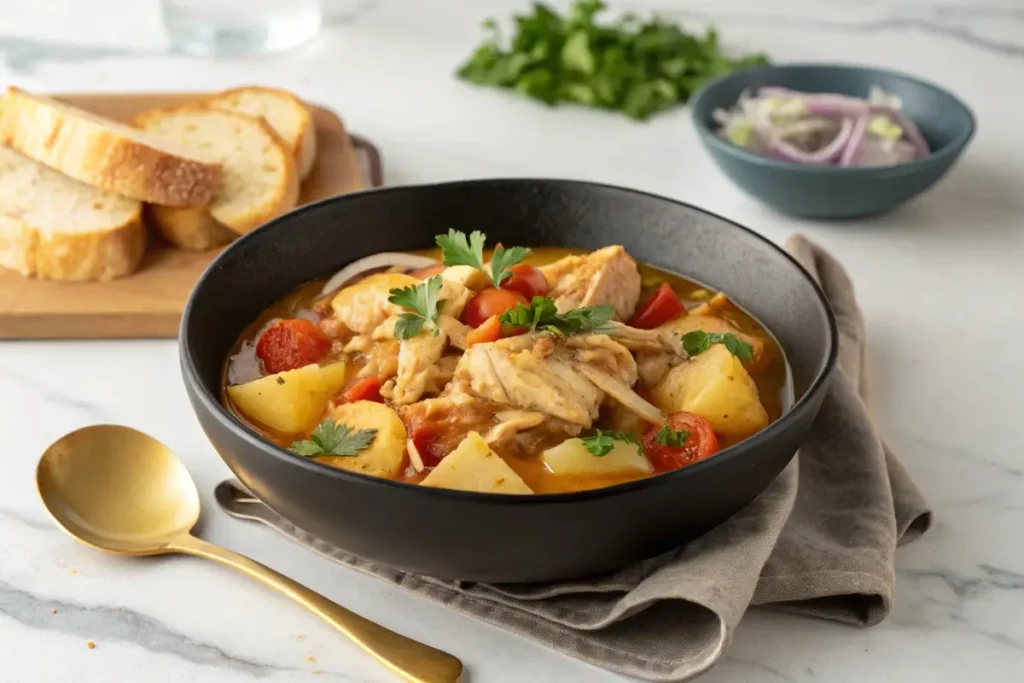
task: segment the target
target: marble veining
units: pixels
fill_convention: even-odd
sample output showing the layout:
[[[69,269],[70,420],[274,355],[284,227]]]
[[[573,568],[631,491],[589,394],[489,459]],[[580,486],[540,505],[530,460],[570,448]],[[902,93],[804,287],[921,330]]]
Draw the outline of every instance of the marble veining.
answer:
[[[356,0],[328,5],[331,19],[320,38],[289,54],[253,60],[198,61],[173,52],[160,28],[158,4],[104,0],[0,3],[0,79],[42,91],[209,90],[253,81],[289,87],[342,113],[348,127],[380,146],[389,184],[500,176],[562,176],[630,186],[692,202],[749,226],[776,242],[799,230],[831,249],[850,270],[867,322],[877,418],[887,442],[915,476],[935,507],[936,527],[920,541],[899,550],[893,615],[878,627],[864,630],[761,610],[748,612],[727,655],[700,683],[960,683],[1011,683],[1024,671],[1024,501],[1024,428],[1017,385],[1024,372],[1019,346],[1024,327],[1017,300],[1024,289],[1024,146],[1014,84],[1024,83],[1024,8],[1018,0],[635,0],[612,3],[621,11],[658,11],[695,25],[715,23],[726,45],[765,51],[778,61],[847,61],[889,66],[943,84],[965,99],[978,117],[978,135],[957,169],[925,197],[887,216],[841,224],[798,221],[775,214],[738,192],[709,162],[690,127],[685,108],[637,125],[617,116],[570,107],[551,109],[454,80],[452,71],[479,39],[479,21],[486,16],[505,17],[528,6],[525,0],[432,0]],[[228,473],[200,432],[182,391],[173,341],[78,342],[0,342],[0,653],[3,683],[107,683],[114,681],[222,683],[335,681],[384,683],[395,679],[343,638],[286,600],[225,569],[193,558],[148,560],[108,557],[76,544],[52,524],[34,495],[34,468],[39,453],[60,434],[97,421],[133,425],[163,440],[184,459],[204,498],[203,536],[254,557],[391,628],[457,653],[468,663],[471,683],[609,683],[623,680],[406,594],[402,589],[338,567],[260,527],[232,520],[213,508],[212,487]]]

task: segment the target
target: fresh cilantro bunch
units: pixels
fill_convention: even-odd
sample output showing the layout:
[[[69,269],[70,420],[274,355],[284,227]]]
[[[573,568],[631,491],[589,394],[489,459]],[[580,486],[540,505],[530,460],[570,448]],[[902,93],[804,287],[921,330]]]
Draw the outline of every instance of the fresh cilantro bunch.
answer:
[[[479,231],[474,231],[468,236],[462,232],[450,228],[448,235],[436,235],[435,240],[442,251],[442,262],[445,266],[466,265],[485,272],[491,280],[494,287],[499,287],[505,279],[512,276],[511,267],[521,262],[529,253],[531,249],[524,247],[514,247],[506,249],[500,244],[495,247],[490,264],[490,270],[485,269],[483,251],[487,236]]]
[[[656,17],[643,21],[630,13],[609,24],[598,24],[597,17],[607,6],[600,0],[575,0],[565,17],[544,3],[534,3],[532,13],[514,16],[514,34],[505,42],[493,18],[482,25],[490,35],[457,71],[459,77],[470,82],[510,89],[551,105],[568,102],[621,112],[639,121],[684,102],[707,80],[747,66],[769,63],[762,53],[730,58],[720,48],[716,30],[710,27],[703,35],[691,34],[675,23]]]
[[[394,330],[395,337],[400,340],[412,338],[418,334],[425,322],[436,323],[446,301],[437,299],[443,283],[441,275],[436,275],[419,284],[390,290],[388,301],[407,310],[400,314]],[[436,327],[432,333],[436,336],[439,332]]]

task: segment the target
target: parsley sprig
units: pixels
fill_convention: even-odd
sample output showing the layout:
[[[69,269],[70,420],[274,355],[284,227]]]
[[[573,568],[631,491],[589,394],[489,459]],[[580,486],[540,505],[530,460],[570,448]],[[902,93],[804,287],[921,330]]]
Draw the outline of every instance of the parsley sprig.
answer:
[[[437,319],[443,308],[445,301],[437,298],[442,285],[442,279],[441,275],[435,275],[424,282],[403,288],[390,290],[389,302],[406,309],[404,313],[400,314],[394,330],[395,337],[400,340],[409,339],[419,333],[424,323],[429,322],[436,323]],[[432,334],[439,334],[436,326]]]
[[[575,0],[564,14],[542,2],[534,2],[531,11],[514,16],[514,34],[503,37],[495,20],[486,20],[482,26],[489,35],[457,72],[459,78],[472,83],[507,89],[551,105],[567,102],[597,108],[619,111],[639,121],[684,102],[707,80],[746,66],[768,63],[765,55],[753,54],[732,58],[723,51],[714,27],[702,34],[691,32],[670,20],[656,17],[644,20],[628,13],[611,22],[597,20],[607,6],[600,0]]]
[[[672,448],[679,448],[683,446],[689,437],[691,432],[687,430],[674,430],[667,425],[663,425],[657,434],[655,438],[656,443],[665,446]]]
[[[584,446],[593,456],[602,457],[608,454],[613,449],[615,441],[627,442],[636,445],[638,455],[643,455],[642,447],[638,438],[632,434],[618,431],[597,429],[593,435],[580,438]]]
[[[312,433],[309,440],[295,441],[289,446],[289,450],[303,457],[333,456],[355,456],[370,446],[377,434],[377,429],[364,429],[356,431],[348,425],[337,423],[331,419],[324,419]]]
[[[530,331],[548,331],[560,337],[585,332],[609,332],[613,327],[609,324],[616,311],[613,305],[602,305],[577,308],[560,315],[553,298],[535,296],[528,305],[519,304],[502,314],[499,319],[503,325],[525,328]]]
[[[745,363],[753,361],[753,347],[732,333],[719,333],[715,332],[709,333],[702,330],[694,330],[682,336],[682,341],[684,349],[691,357],[704,352],[713,344],[723,344],[728,351]]]
[[[442,263],[446,266],[467,265],[486,273],[495,287],[499,287],[504,280],[512,275],[510,268],[519,263],[528,255],[531,249],[524,247],[512,247],[507,249],[500,245],[495,248],[490,264],[490,272],[484,267],[483,251],[487,236],[479,231],[474,231],[468,236],[462,232],[450,228],[448,235],[439,235],[434,239],[442,251]]]

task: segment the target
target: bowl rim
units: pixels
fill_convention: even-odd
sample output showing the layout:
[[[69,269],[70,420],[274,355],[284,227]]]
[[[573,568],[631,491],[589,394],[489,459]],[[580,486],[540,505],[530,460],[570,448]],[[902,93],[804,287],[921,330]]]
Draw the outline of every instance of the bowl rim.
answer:
[[[708,81],[695,93],[690,102],[691,120],[704,144],[743,161],[775,170],[828,174],[839,176],[850,175],[868,175],[880,178],[902,176],[916,172],[962,153],[976,133],[977,125],[976,118],[970,107],[959,97],[947,89],[925,79],[900,71],[863,64],[841,63],[791,62],[787,63],[746,68]],[[911,82],[949,97],[966,115],[968,126],[953,141],[935,150],[927,157],[891,166],[843,167],[828,165],[811,165],[778,159],[756,153],[732,144],[718,136],[698,113],[703,99],[714,89],[734,80],[758,73],[768,73],[810,68],[843,71],[863,71],[876,73]]]
[[[822,288],[806,269],[781,247],[753,230],[719,215],[679,200],[634,188],[580,180],[553,178],[505,177],[374,188],[327,198],[299,207],[266,223],[235,241],[214,258],[198,279],[186,303],[179,328],[179,363],[186,386],[211,417],[249,446],[296,467],[341,481],[402,491],[412,495],[510,505],[535,505],[568,503],[601,499],[637,491],[711,468],[734,458],[743,456],[786,428],[826,388],[838,362],[839,334],[836,316]],[[340,469],[309,459],[297,457],[284,448],[257,435],[230,412],[199,378],[193,359],[193,343],[187,333],[195,301],[206,280],[215,273],[234,247],[290,221],[295,215],[315,210],[326,203],[340,203],[371,194],[397,194],[437,187],[475,187],[495,184],[549,184],[618,192],[672,203],[717,219],[745,232],[782,256],[808,281],[823,311],[828,326],[826,355],[803,395],[779,418],[757,433],[716,453],[713,457],[674,471],[600,488],[560,493],[535,493],[527,496],[477,492],[422,486]]]

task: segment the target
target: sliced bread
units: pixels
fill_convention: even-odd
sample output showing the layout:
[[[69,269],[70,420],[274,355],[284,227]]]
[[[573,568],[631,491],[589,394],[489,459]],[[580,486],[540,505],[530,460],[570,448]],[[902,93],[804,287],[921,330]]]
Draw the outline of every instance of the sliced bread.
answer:
[[[298,201],[299,182],[295,163],[290,151],[264,120],[227,111],[196,106],[146,111],[132,122],[150,134],[185,146],[201,158],[220,163],[224,170],[221,188],[208,207],[201,209],[184,209],[153,204],[148,210],[155,227],[171,242],[185,248],[204,249],[226,243],[236,234],[243,234],[294,207]]]
[[[84,111],[49,98],[33,95],[14,87],[8,87],[0,108],[0,143],[7,144],[31,158],[87,184],[136,199],[174,206],[196,207],[208,204],[220,186],[221,168],[218,164],[200,159],[182,147],[162,141],[123,124]]]
[[[312,170],[316,154],[315,124],[307,107],[292,93],[279,89],[257,86],[245,86],[224,91],[210,97],[206,102],[211,107],[233,111],[246,115],[263,117],[278,134],[287,146],[291,149],[297,165],[300,179],[305,179]]]
[[[141,216],[142,203],[76,181],[9,148],[0,146],[0,266],[11,268],[25,275],[58,280],[105,280],[133,273],[142,261],[145,245],[145,232]]]

